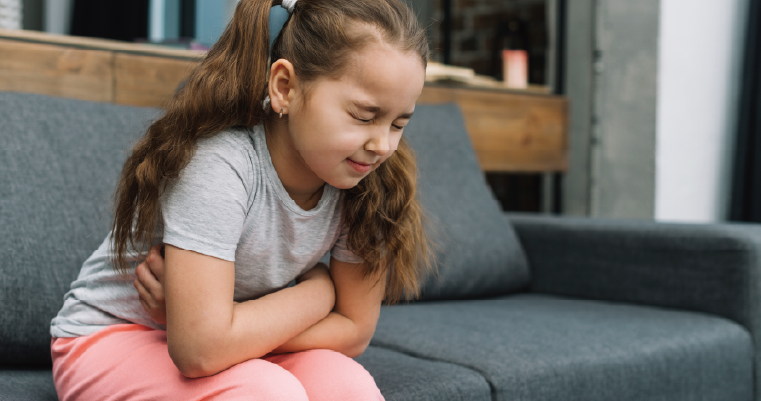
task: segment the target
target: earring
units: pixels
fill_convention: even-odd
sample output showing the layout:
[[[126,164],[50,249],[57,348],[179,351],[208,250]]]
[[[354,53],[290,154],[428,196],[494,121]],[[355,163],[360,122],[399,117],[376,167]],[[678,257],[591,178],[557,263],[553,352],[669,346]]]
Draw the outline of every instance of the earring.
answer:
[[[279,114],[279,118],[282,118],[283,114],[283,109],[282,107]]]

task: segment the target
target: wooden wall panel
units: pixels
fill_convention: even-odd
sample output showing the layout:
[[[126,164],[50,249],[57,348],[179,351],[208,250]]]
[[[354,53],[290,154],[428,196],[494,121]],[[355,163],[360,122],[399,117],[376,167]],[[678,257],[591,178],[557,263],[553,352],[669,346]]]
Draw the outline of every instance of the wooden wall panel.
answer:
[[[424,88],[418,103],[423,104],[435,104],[447,102],[456,102],[462,110],[466,126],[482,167],[486,171],[512,171],[533,172],[564,171],[567,166],[567,100],[558,96],[544,96],[501,91],[485,91],[466,88],[429,86]]]
[[[178,86],[189,74],[197,63],[192,61],[150,56],[144,56],[122,53],[115,53],[115,94],[114,103],[127,105],[161,107],[170,99]]]
[[[27,43],[0,39],[0,90],[42,94],[84,100],[110,102],[113,98],[113,69],[113,53],[108,51],[88,50],[33,43]]]

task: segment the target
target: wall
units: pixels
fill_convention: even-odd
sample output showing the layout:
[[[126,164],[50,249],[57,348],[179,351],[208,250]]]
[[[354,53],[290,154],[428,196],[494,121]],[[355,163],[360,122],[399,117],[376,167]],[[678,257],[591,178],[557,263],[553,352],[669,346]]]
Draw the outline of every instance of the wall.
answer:
[[[727,218],[731,178],[731,163],[735,130],[736,106],[739,94],[739,84],[748,0],[701,0],[698,7],[695,1],[683,0],[661,0],[661,12],[659,60],[660,77],[658,91],[656,210],[655,217],[660,220],[707,222],[723,220]]]
[[[570,215],[617,218],[653,218],[655,206],[655,181],[656,111],[658,68],[658,35],[660,8],[660,0],[568,0],[564,65],[566,94],[570,102],[569,168],[563,178],[562,213]]]
[[[593,64],[594,77],[593,84],[590,153],[591,172],[590,193],[590,212],[592,216],[623,218],[653,218],[655,198],[655,139],[656,121],[658,34],[660,9],[658,0],[597,0],[596,5]]]
[[[562,178],[562,208],[563,214],[577,216],[590,216],[591,190],[591,169],[590,156],[594,78],[595,10],[595,0],[574,0],[566,3],[565,59],[563,60],[564,70],[565,94],[569,100],[569,121],[568,156],[569,166]]]

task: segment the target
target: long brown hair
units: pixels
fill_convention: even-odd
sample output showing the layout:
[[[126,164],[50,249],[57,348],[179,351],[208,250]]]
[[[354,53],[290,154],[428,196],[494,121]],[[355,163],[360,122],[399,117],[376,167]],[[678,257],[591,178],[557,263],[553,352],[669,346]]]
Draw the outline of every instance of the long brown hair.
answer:
[[[112,227],[112,237],[116,268],[124,273],[128,265],[126,255],[129,247],[144,250],[152,239],[160,217],[160,198],[168,180],[176,178],[192,157],[198,140],[236,126],[252,127],[272,116],[272,110],[264,111],[261,105],[266,95],[269,58],[269,15],[271,7],[281,4],[281,0],[242,0],[238,5],[232,20],[218,41],[188,78],[185,85],[168,104],[162,117],[152,124],[125,162],[115,194],[115,212]],[[386,301],[393,302],[418,295],[421,276],[434,264],[423,211],[416,194],[416,165],[413,152],[403,137],[395,153],[353,188],[345,190],[343,217],[349,228],[347,247],[364,260],[361,267],[366,277],[390,268],[386,289]],[[427,64],[429,52],[425,33],[408,7],[398,0],[347,1],[330,0],[299,0],[273,45],[271,60],[285,59],[291,62],[301,82],[310,83],[320,77],[340,75],[350,56],[375,38],[367,28],[375,28],[385,42],[403,51],[411,51],[419,54],[423,67]]]

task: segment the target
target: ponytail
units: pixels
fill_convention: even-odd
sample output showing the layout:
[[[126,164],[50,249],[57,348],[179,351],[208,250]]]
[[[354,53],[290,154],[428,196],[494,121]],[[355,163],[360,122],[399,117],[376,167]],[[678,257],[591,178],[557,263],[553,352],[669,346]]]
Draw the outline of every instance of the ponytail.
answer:
[[[281,0],[245,0],[238,3],[233,19],[217,42],[188,78],[185,85],[167,104],[164,114],[148,128],[147,132],[134,147],[122,170],[114,197],[115,209],[112,225],[112,246],[115,256],[115,268],[126,275],[128,266],[126,255],[129,248],[146,250],[155,232],[160,214],[160,198],[168,180],[176,178],[192,157],[198,140],[212,136],[230,127],[257,125],[266,115],[261,105],[268,87],[269,17],[271,6],[280,4]]]

